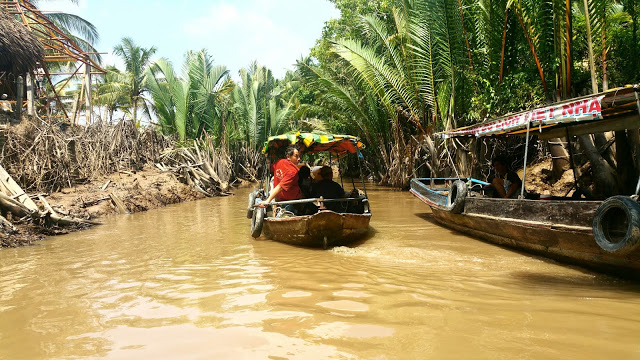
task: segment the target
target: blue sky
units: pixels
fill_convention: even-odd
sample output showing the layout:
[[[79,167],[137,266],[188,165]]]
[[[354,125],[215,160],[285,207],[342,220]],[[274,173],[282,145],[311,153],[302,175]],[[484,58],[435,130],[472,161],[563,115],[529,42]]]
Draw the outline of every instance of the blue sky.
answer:
[[[157,47],[156,58],[164,57],[169,59],[177,71],[181,68],[185,51],[206,49],[216,64],[226,65],[235,79],[239,70],[254,60],[272,70],[275,76],[279,78],[303,55],[307,55],[321,34],[325,21],[339,17],[339,11],[327,0],[129,0],[79,0],[78,6],[67,0],[49,1],[39,1],[39,9],[67,12],[78,15],[94,24],[100,35],[100,41],[96,47],[100,52],[109,52],[103,58],[104,63],[122,68],[122,62],[112,55],[113,48],[124,37],[131,37],[137,45],[144,47]]]

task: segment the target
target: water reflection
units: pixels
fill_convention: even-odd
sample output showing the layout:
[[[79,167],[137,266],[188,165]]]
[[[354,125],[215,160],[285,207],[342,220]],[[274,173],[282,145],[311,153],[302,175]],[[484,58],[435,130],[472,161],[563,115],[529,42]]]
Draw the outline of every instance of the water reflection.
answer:
[[[276,358],[301,359],[352,358],[435,358],[439,359],[480,358],[640,358],[636,332],[640,325],[640,285],[616,279],[493,246],[437,226],[424,206],[408,194],[374,187],[371,191],[374,234],[356,246],[335,248],[328,251],[299,248],[250,237],[244,211],[248,190],[241,190],[237,196],[200,201],[134,215],[108,218],[105,225],[87,231],[49,239],[33,247],[0,250],[0,359],[106,358],[111,359],[169,358]]]

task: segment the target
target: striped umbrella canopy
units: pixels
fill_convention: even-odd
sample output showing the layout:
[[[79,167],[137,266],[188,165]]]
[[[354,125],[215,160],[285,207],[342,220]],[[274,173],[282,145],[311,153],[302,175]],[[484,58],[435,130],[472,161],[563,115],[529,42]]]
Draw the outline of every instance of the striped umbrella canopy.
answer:
[[[336,155],[341,156],[348,153],[356,153],[359,149],[363,149],[365,146],[357,137],[349,135],[307,133],[295,132],[269,137],[262,151],[264,154],[275,155],[282,149],[292,144],[296,144],[300,145],[303,152],[308,153],[329,152]]]

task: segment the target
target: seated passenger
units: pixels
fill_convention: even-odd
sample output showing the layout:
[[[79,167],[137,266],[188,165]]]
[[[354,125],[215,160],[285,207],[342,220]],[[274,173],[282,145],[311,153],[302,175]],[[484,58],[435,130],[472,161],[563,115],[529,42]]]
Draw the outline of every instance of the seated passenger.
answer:
[[[299,168],[298,177],[299,175],[298,183],[300,188],[302,192],[302,198],[313,198],[312,187],[311,169],[306,165],[304,165]],[[310,215],[315,214],[318,210],[317,206],[310,202],[308,203],[303,203],[296,206],[297,212],[298,210],[298,215]]]
[[[333,181],[333,171],[331,167],[325,165],[319,171],[322,180],[313,185],[313,193],[314,197],[322,197],[325,199],[334,199],[345,198],[349,196],[339,184]],[[338,212],[343,211],[346,207],[348,203],[334,202],[328,202],[323,204],[326,209]]]
[[[509,170],[507,166],[507,161],[502,157],[497,157],[492,160],[492,165],[495,172],[494,177],[491,179],[490,184],[485,187],[487,189],[491,189],[493,192],[493,197],[504,198],[517,198],[520,193],[522,182],[518,175],[514,172]]]
[[[306,164],[300,167],[298,174],[298,184],[302,192],[304,198],[312,198],[312,187],[311,170]]]

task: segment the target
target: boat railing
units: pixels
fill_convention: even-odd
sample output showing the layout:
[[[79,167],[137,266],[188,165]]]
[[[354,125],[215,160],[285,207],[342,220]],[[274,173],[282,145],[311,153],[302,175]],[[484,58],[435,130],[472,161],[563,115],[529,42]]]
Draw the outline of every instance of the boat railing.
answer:
[[[411,181],[415,181],[423,185],[428,185],[428,189],[431,191],[440,192],[448,192],[450,189],[452,183],[457,180],[461,180],[467,184],[469,190],[474,191],[481,191],[484,186],[490,185],[490,183],[480,180],[474,178],[462,177],[441,177],[437,178],[415,178]]]
[[[280,205],[297,204],[317,202],[346,202],[350,201],[359,200],[364,203],[368,202],[368,199],[365,197],[358,197],[354,198],[351,197],[347,198],[326,199],[322,198],[310,198],[293,200],[281,201],[273,201],[265,205],[267,206]],[[258,205],[253,205],[256,206]]]

